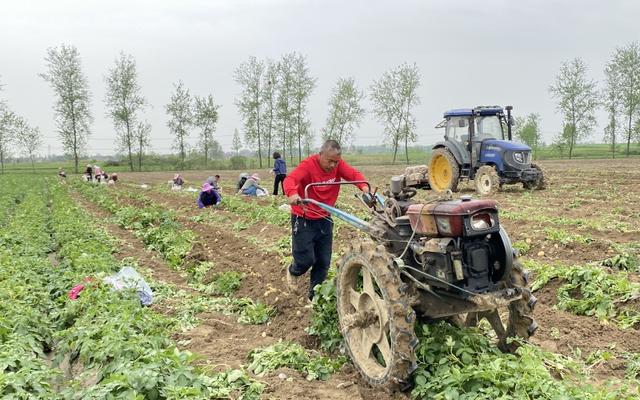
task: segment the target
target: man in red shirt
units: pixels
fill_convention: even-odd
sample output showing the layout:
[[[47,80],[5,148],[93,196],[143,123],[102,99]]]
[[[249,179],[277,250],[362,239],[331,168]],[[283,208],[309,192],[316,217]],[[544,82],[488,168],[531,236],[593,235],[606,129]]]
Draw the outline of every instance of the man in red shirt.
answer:
[[[297,293],[301,276],[311,269],[308,299],[313,299],[313,288],[325,280],[330,266],[332,247],[332,233],[333,223],[328,212],[312,204],[301,205],[301,200],[304,196],[304,188],[311,183],[328,183],[345,181],[358,181],[365,180],[365,176],[341,159],[341,147],[335,140],[327,140],[322,146],[320,152],[305,159],[284,179],[284,191],[291,205],[292,245],[293,263],[287,268],[287,281],[291,290]],[[322,203],[334,206],[340,190],[340,185],[328,185],[324,186],[314,186],[308,189],[308,197]],[[368,186],[360,183],[358,187],[364,192],[368,192]]]

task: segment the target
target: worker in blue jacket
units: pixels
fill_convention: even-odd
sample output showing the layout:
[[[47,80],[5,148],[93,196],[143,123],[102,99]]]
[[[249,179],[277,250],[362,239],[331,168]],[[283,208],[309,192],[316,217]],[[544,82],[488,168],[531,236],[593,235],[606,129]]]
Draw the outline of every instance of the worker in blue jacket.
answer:
[[[274,187],[273,194],[278,196],[278,188],[279,184],[282,188],[282,192],[284,196],[284,191],[283,182],[286,176],[286,162],[281,156],[279,152],[274,152],[273,157],[275,160],[273,170],[272,170],[275,176],[274,183]]]

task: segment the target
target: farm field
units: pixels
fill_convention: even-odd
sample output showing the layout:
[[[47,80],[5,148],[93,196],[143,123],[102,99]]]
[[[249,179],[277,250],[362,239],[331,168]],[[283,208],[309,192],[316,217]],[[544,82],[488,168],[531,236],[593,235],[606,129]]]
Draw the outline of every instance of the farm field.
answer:
[[[0,220],[3,225],[0,279],[2,318],[0,326],[0,394],[8,398],[90,398],[104,398],[106,392],[122,398],[163,398],[368,399],[385,397],[360,383],[356,372],[340,351],[331,319],[331,281],[322,286],[313,306],[287,292],[283,271],[290,260],[289,215],[279,209],[284,197],[245,199],[232,195],[238,171],[185,171],[186,186],[198,187],[209,174],[221,174],[224,203],[217,209],[198,210],[193,192],[171,192],[166,186],[170,172],[122,173],[116,187],[88,185],[72,175],[66,185],[54,179],[26,175],[0,177],[1,186],[11,188],[0,195]],[[529,192],[516,185],[494,195],[500,206],[500,217],[526,268],[533,273],[532,283],[538,302],[534,314],[540,329],[519,356],[503,355],[488,345],[481,331],[461,333],[443,325],[420,326],[419,366],[413,391],[392,398],[584,398],[597,399],[638,398],[640,364],[640,164],[634,160],[541,161],[547,173],[548,190]],[[134,295],[113,292],[98,286],[74,302],[65,293],[88,276],[99,277],[116,272],[123,265],[134,265],[155,291],[154,305],[141,309]],[[361,234],[343,223],[335,223],[333,256],[337,259]],[[385,187],[390,177],[402,173],[402,166],[367,166],[360,168],[374,186]],[[344,188],[337,207],[364,216],[351,188]],[[433,199],[435,194],[421,190],[417,199]],[[271,187],[270,175],[261,173],[265,186]],[[20,351],[10,360],[7,351],[18,347]],[[465,185],[459,194],[474,194]]]

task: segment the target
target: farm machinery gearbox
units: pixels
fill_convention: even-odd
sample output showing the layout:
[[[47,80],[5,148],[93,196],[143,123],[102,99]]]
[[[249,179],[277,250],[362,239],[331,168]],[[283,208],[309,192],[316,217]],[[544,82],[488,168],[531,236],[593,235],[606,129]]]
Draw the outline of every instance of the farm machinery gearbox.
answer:
[[[385,193],[359,196],[371,214],[370,222],[309,198],[306,193],[310,187],[323,184],[314,184],[307,186],[302,204],[314,204],[366,233],[373,240],[355,241],[337,263],[336,291],[339,325],[348,352],[357,370],[370,385],[392,391],[410,388],[412,372],[416,369],[415,348],[419,342],[413,330],[416,318],[423,320],[447,320],[459,326],[473,326],[485,318],[496,333],[499,347],[504,351],[513,351],[519,342],[506,339],[516,337],[526,340],[535,332],[537,325],[531,316],[536,300],[527,287],[527,277],[518,261],[506,231],[500,224],[497,206],[494,200],[475,200],[467,195],[458,200],[444,199],[423,203],[412,201],[417,189],[406,186],[407,176],[392,177],[390,188]],[[370,184],[364,182],[338,182],[333,184]]]

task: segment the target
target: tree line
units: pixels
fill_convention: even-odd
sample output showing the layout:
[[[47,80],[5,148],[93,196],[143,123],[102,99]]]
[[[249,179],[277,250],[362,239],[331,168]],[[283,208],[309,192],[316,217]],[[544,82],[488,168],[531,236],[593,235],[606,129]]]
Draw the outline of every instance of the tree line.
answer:
[[[308,114],[308,103],[318,80],[312,76],[306,57],[293,51],[276,60],[260,60],[252,56],[236,68],[232,77],[241,90],[234,103],[242,118],[244,142],[256,150],[261,168],[275,149],[292,162],[310,153],[316,136]],[[588,77],[586,64],[579,57],[563,63],[549,90],[563,119],[563,128],[554,136],[553,145],[571,158],[576,143],[593,133],[596,122],[595,111],[601,107],[608,113],[604,139],[610,145],[614,157],[617,143],[625,143],[628,156],[631,143],[640,140],[640,44],[634,42],[616,49],[604,69],[604,87],[599,89],[596,81]],[[320,133],[321,139],[334,139],[347,147],[355,141],[354,133],[367,112],[362,104],[367,95],[372,104],[371,114],[381,123],[386,144],[392,147],[394,164],[399,150],[403,145],[408,163],[408,146],[417,141],[415,108],[422,101],[418,95],[421,80],[418,65],[404,63],[384,73],[369,86],[367,94],[357,86],[354,77],[342,77],[338,79],[327,102],[328,114]],[[46,71],[38,75],[50,84],[55,96],[53,108],[58,134],[65,153],[73,158],[76,173],[90,136],[93,117],[91,110],[92,97],[77,48],[71,44],[47,49],[45,59]],[[121,53],[104,76],[106,116],[112,121],[116,134],[116,146],[126,159],[131,170],[142,170],[144,155],[149,151],[152,127],[143,115],[149,105],[142,93],[134,56]],[[221,151],[215,135],[220,109],[211,94],[201,97],[192,95],[182,82],[178,81],[165,108],[168,117],[167,126],[175,138],[173,145],[183,166],[190,151],[189,139],[193,129],[198,129],[198,152],[203,154],[205,164]],[[16,151],[30,159],[33,166],[42,140],[41,131],[10,110],[7,102],[0,99],[0,164],[4,173],[4,163]],[[532,113],[515,119],[514,135],[535,150],[541,143],[540,114]],[[231,147],[237,154],[242,146],[240,134],[236,128]]]
[[[600,88],[595,80],[589,78],[587,65],[580,57],[563,62],[554,82],[549,86],[549,91],[563,119],[562,129],[555,135],[552,145],[559,150],[561,155],[565,153],[571,158],[576,144],[592,134],[597,124],[596,111],[601,108],[607,113],[607,121],[604,131],[603,141],[610,145],[611,155],[615,159],[616,146],[622,142],[625,146],[625,154],[629,157],[631,142],[640,143],[640,44],[636,41],[615,50],[604,68],[604,85]],[[539,114],[534,113],[516,119],[514,134],[535,150],[541,142],[541,134],[539,129],[540,119]]]
[[[308,153],[315,136],[312,131],[307,109],[308,101],[318,80],[310,75],[306,57],[294,52],[282,56],[279,60],[260,60],[252,56],[235,70],[234,78],[241,88],[241,95],[235,101],[243,120],[245,143],[256,147],[261,167],[264,153],[268,157],[274,148],[278,148],[283,157],[300,161],[304,152]],[[386,142],[393,147],[395,163],[398,148],[403,143],[408,161],[408,144],[417,141],[414,107],[421,102],[416,92],[420,84],[418,66],[405,63],[385,73],[370,86],[370,97],[374,105],[373,114],[383,124]],[[366,112],[361,103],[366,95],[357,86],[353,77],[338,78],[328,102],[328,115],[324,126],[321,130],[321,139],[334,139],[346,147],[354,141],[354,131],[360,124]],[[234,134],[234,148],[238,148],[238,137]]]

